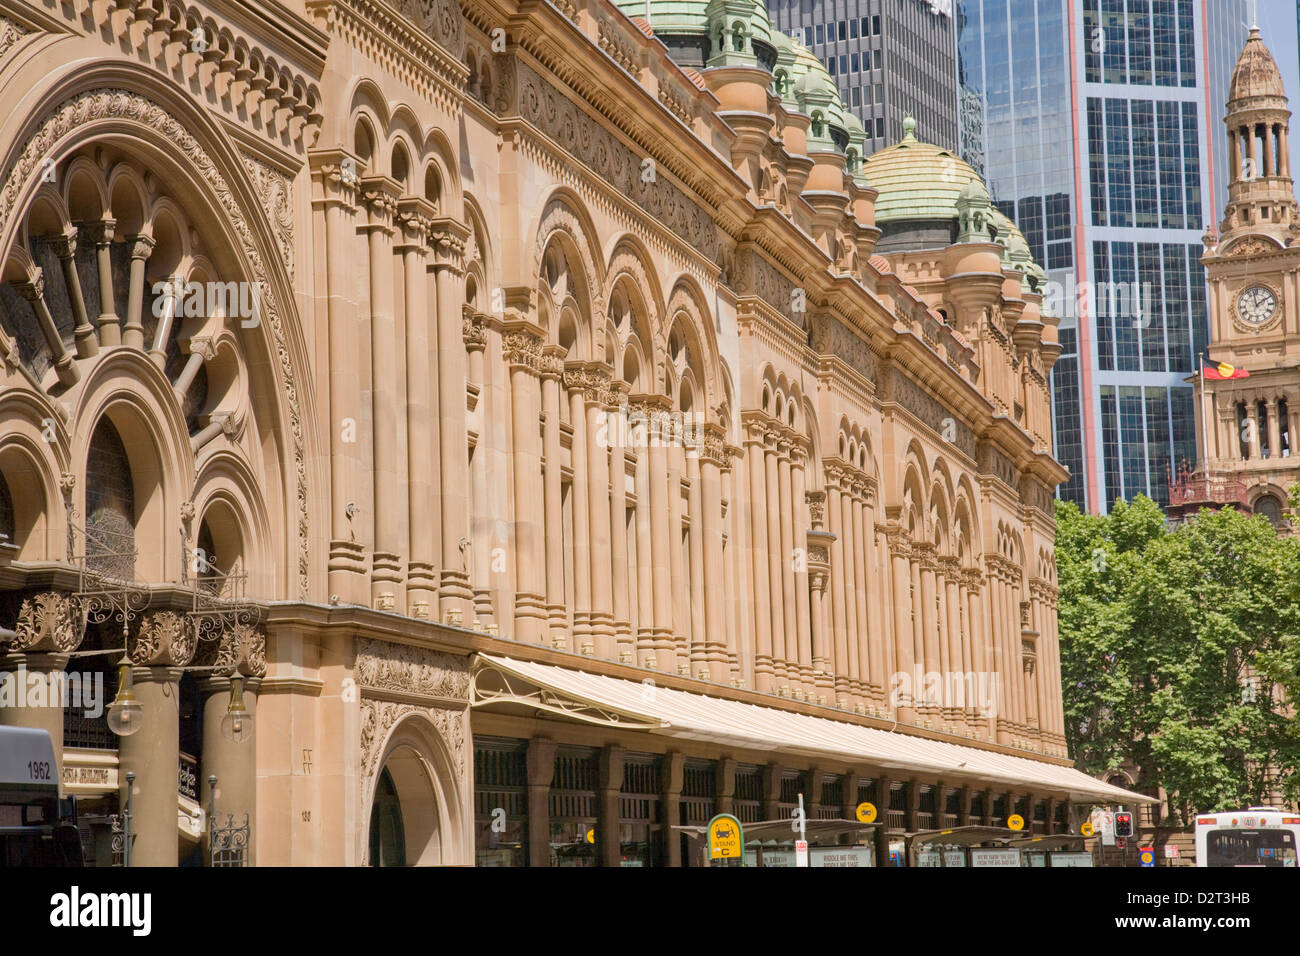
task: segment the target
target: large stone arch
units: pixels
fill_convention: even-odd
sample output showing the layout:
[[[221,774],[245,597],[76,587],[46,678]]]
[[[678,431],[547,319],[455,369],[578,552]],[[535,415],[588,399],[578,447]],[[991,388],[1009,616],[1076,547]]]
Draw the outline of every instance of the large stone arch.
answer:
[[[16,241],[25,211],[38,190],[47,159],[57,163],[91,143],[108,142],[185,190],[192,218],[232,262],[237,273],[260,289],[260,322],[240,335],[253,357],[249,365],[261,370],[258,405],[275,411],[267,418],[276,442],[278,474],[285,514],[298,514],[296,532],[285,536],[279,559],[296,570],[285,581],[296,581],[297,596],[306,596],[309,588],[310,496],[307,462],[317,460],[311,447],[313,409],[299,398],[311,392],[300,322],[296,321],[282,234],[267,217],[275,213],[265,205],[255,173],[261,162],[239,155],[206,115],[164,80],[122,64],[110,63],[98,68],[72,70],[44,82],[39,105],[27,113],[27,125],[15,131],[6,165],[10,169],[0,189],[0,247],[7,250]]]
[[[357,828],[357,860],[365,862],[369,851],[369,825],[378,782],[383,769],[396,759],[396,772],[390,767],[405,822],[409,812],[412,830],[407,836],[407,863],[469,864],[473,862],[471,743],[469,720],[469,672],[467,659],[410,645],[360,638],[355,641],[355,671],[360,692],[361,801]]]

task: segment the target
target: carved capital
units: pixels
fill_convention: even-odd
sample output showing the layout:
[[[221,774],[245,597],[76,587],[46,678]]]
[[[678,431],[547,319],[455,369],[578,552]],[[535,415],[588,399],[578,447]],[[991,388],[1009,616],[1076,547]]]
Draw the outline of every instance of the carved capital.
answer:
[[[513,328],[504,333],[502,346],[503,356],[507,365],[512,368],[523,368],[533,371],[540,371],[543,343],[543,339],[532,331],[525,328]]]
[[[143,260],[149,258],[156,244],[154,239],[150,236],[146,235],[135,235],[130,237],[130,259]]]
[[[71,601],[68,595],[55,592],[41,592],[23,599],[14,628],[15,636],[9,648],[16,651],[55,652],[70,652],[79,645],[83,636],[79,628],[74,626]]]
[[[155,611],[144,616],[130,651],[130,659],[138,666],[183,666],[189,663],[196,649],[197,633],[188,623],[184,616],[171,611]]]

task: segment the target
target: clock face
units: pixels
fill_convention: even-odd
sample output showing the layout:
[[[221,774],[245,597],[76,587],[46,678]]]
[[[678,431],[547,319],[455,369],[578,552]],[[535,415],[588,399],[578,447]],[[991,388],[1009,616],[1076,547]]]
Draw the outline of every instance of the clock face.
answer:
[[[1238,314],[1245,322],[1255,325],[1261,325],[1269,321],[1276,312],[1278,303],[1275,295],[1268,287],[1256,285],[1248,287],[1239,294],[1236,304]]]

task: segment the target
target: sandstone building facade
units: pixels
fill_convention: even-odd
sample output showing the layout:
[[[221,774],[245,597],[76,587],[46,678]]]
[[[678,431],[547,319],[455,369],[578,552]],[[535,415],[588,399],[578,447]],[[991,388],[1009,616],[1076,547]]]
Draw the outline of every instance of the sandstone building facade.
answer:
[[[0,707],[0,721],[50,729],[65,791],[78,795],[97,862],[108,862],[129,775],[135,865],[210,859],[212,840],[236,843],[226,858],[265,864],[692,862],[672,829],[730,809],[747,821],[784,815],[802,792],[812,815],[842,817],[864,800],[880,806],[882,833],[1021,815],[1040,833],[1070,826],[1069,806],[1124,796],[1071,770],[1063,745],[1051,494],[1066,473],[1051,457],[1047,377],[1059,349],[1025,242],[961,160],[907,133],[863,163],[863,133],[808,50],[756,25],[762,5],[712,3],[694,42],[706,67],[681,68],[650,26],[603,0],[362,0],[40,3],[0,0],[0,403],[0,584],[3,669],[40,676],[124,670],[142,709],[139,732],[118,738],[77,707]],[[240,697],[251,716],[234,734],[226,719]]]

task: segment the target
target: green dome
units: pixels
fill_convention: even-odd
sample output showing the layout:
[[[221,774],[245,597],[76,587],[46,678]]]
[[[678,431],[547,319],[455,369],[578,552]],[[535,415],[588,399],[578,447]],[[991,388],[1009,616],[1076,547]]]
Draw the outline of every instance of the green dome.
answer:
[[[708,33],[707,0],[619,0],[617,5],[627,16],[645,19],[654,31],[666,34],[703,34]]]
[[[771,48],[775,34],[767,9],[762,0],[615,0],[625,15],[645,22],[652,31],[665,37],[708,36],[710,53],[709,65],[756,65],[759,59],[755,42]]]
[[[904,122],[904,136],[901,141],[870,156],[864,165],[864,172],[879,193],[875,203],[876,222],[880,227],[892,222],[935,220],[949,221],[958,217],[958,201],[989,204],[988,220],[995,226],[1004,267],[1015,268],[1026,274],[1026,289],[1029,276],[1046,277],[1042,269],[1033,261],[1027,241],[1015,223],[991,204],[986,186],[972,167],[951,151],[916,139],[916,121],[909,116]]]

